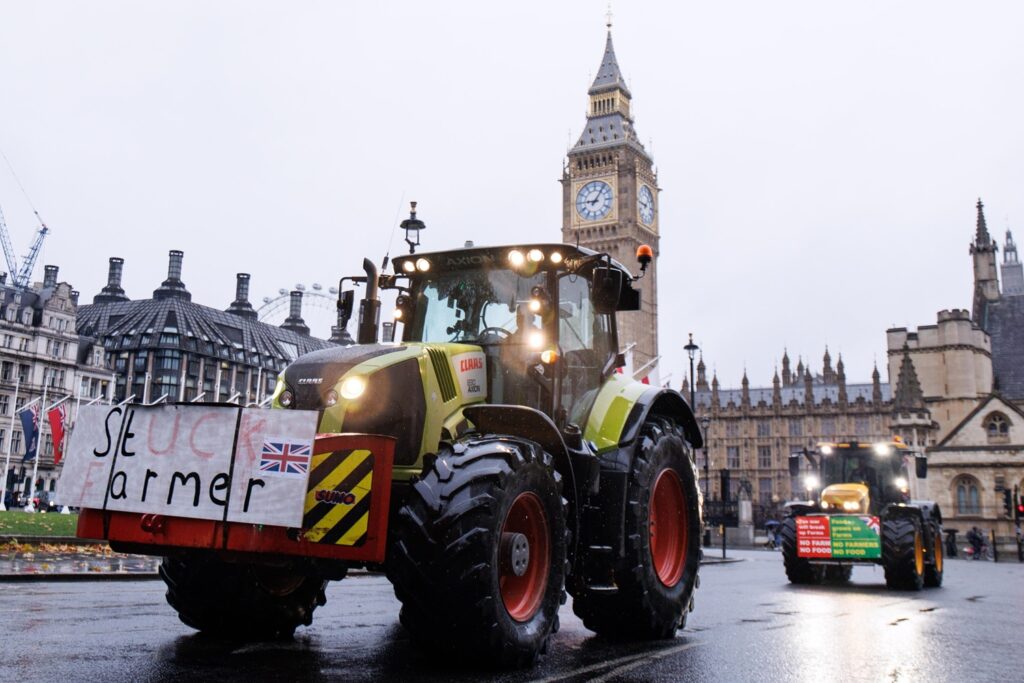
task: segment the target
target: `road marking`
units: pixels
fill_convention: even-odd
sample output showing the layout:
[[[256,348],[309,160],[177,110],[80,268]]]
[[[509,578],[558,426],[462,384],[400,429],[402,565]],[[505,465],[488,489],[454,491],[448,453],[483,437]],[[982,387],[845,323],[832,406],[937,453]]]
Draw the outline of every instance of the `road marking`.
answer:
[[[590,683],[596,683],[607,680],[612,676],[640,666],[646,663],[655,661],[686,650],[705,643],[707,641],[694,641],[676,646],[637,655],[631,655],[608,661],[597,663],[567,672],[557,674],[541,679],[536,679],[530,683],[554,683],[611,667],[615,667],[598,678],[588,679]]]

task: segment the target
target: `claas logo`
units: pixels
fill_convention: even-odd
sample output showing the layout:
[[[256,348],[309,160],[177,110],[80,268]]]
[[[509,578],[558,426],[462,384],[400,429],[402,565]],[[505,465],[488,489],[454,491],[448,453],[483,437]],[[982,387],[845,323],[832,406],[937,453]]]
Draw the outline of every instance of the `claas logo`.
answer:
[[[318,502],[324,502],[335,505],[340,504],[350,506],[354,504],[356,496],[350,492],[324,489],[315,490],[315,500]]]

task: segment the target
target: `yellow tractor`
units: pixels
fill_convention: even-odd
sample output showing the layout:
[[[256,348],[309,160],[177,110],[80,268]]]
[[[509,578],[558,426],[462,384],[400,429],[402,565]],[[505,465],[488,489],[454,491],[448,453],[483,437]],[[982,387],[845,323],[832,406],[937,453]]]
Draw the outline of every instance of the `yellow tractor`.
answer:
[[[913,452],[901,440],[870,443],[822,443],[812,452],[805,450],[790,456],[789,467],[792,478],[801,476],[801,457],[808,462],[803,481],[809,499],[788,504],[789,513],[781,526],[782,550],[787,577],[793,584],[816,584],[825,581],[845,582],[850,579],[853,565],[883,565],[887,588],[912,591],[941,585],[943,573],[942,520],[939,506],[933,501],[911,500],[908,463],[914,459],[917,478],[927,477],[927,460],[923,454]]]

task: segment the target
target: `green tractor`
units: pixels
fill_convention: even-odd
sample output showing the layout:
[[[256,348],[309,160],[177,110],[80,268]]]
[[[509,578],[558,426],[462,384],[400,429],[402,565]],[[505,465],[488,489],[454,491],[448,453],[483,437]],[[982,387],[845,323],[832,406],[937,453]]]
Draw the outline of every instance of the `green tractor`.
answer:
[[[413,254],[395,259],[389,275],[364,259],[364,275],[342,279],[341,317],[352,316],[354,296],[345,281],[366,287],[358,315],[358,343],[310,353],[296,360],[280,375],[271,411],[316,411],[318,425],[303,525],[286,529],[234,522],[207,522],[109,511],[87,511],[79,534],[110,539],[115,548],[162,555],[168,600],[188,626],[218,635],[263,637],[289,635],[325,601],[324,586],[356,566],[384,570],[402,605],[400,619],[413,640],[431,650],[505,666],[527,665],[546,650],[567,592],[586,627],[602,635],[634,639],[671,639],[691,612],[701,556],[701,500],[692,453],[703,441],[690,406],[678,392],[638,382],[616,371],[625,364],[617,341],[616,312],[639,310],[640,298],[627,269],[604,254],[559,243]],[[402,341],[377,342],[381,289],[395,290]],[[260,494],[261,480],[254,478],[226,506],[245,505]],[[651,258],[646,246],[639,251],[642,274]]]
[[[887,588],[901,590],[918,590],[942,585],[943,571],[942,518],[937,503],[910,499],[908,461],[913,458],[918,479],[927,476],[927,460],[923,454],[911,452],[902,441],[872,443],[823,443],[813,452],[796,453],[790,456],[790,475],[799,477],[801,456],[809,462],[810,470],[804,478],[804,484],[811,500],[788,504],[789,512],[780,529],[785,570],[788,578],[793,584],[818,584],[824,581],[845,582],[851,578],[852,566],[860,564],[883,565]]]

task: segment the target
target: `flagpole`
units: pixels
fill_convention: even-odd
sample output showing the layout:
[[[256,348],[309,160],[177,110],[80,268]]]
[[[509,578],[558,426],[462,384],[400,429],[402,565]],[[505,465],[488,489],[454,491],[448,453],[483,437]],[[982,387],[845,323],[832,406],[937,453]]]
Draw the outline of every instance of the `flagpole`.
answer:
[[[45,415],[43,409],[46,404],[46,399],[48,387],[46,383],[46,369],[44,368],[43,382],[44,386],[42,398],[40,405],[40,412],[36,452],[33,464],[33,471],[29,495],[29,503],[34,510],[34,496],[38,470],[38,464],[40,459],[43,442],[43,430],[45,419]]]
[[[15,420],[18,412],[16,408],[17,404],[20,387],[20,375],[17,375],[12,410],[9,440],[7,446],[5,460],[5,466],[3,472],[3,482],[0,488],[0,511],[6,510],[5,502],[7,490],[8,477],[15,425]]]

